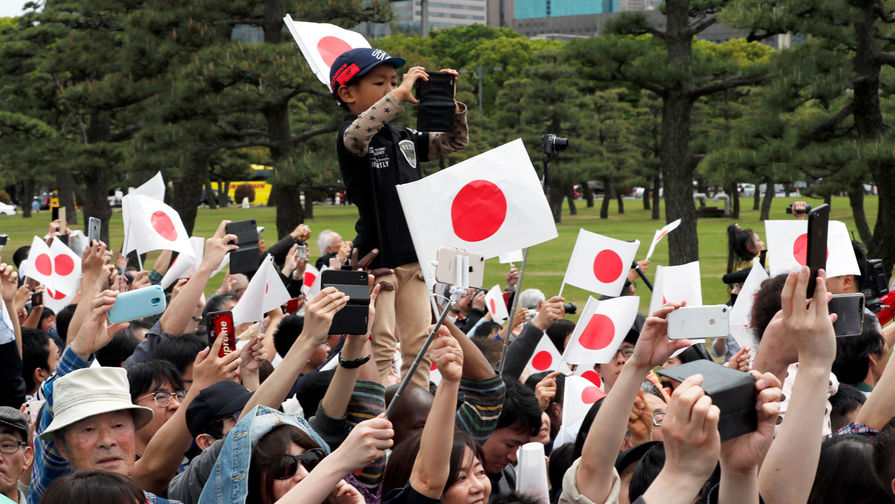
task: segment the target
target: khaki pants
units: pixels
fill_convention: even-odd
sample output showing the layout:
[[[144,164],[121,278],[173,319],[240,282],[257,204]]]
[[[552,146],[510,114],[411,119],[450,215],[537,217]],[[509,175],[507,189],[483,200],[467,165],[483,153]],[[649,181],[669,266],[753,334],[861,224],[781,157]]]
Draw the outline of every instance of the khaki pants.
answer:
[[[426,338],[431,319],[431,309],[425,282],[416,277],[421,271],[419,263],[411,263],[393,268],[395,274],[377,277],[375,283],[387,281],[396,287],[393,291],[380,291],[376,301],[376,309],[373,330],[373,352],[382,383],[386,385],[398,340],[401,342],[402,364],[401,375],[405,376]],[[422,360],[411,382],[428,390],[429,386],[428,379],[430,363],[427,355]]]

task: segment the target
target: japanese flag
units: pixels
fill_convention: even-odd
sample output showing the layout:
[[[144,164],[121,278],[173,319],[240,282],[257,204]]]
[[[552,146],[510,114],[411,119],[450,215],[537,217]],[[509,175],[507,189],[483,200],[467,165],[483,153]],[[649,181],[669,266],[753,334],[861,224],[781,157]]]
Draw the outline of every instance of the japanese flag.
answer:
[[[45,286],[44,305],[57,312],[69,304],[77,290],[81,275],[81,258],[59,240],[55,238],[49,247],[39,237],[35,236],[32,241],[26,269],[27,275]]]
[[[521,139],[518,139],[469,159],[417,181],[396,186],[420,265],[429,265],[436,261],[438,247],[456,247],[481,254],[487,259],[544,242],[557,236],[555,223],[542,188]],[[423,268],[429,286],[435,285],[431,268]]]
[[[193,257],[194,251],[180,217],[174,209],[162,202],[151,197],[139,194],[128,194],[122,200],[124,219],[125,243],[124,254],[134,250],[139,254],[154,250],[172,250]]]
[[[319,271],[312,265],[308,263],[305,268],[303,276],[303,283],[300,291],[305,294],[309,298],[320,291],[320,274],[322,270]],[[328,269],[325,265],[323,270]]]
[[[561,355],[553,343],[548,336],[544,334],[537,345],[527,365],[532,370],[532,374],[545,371],[553,371],[559,368],[561,360]]]
[[[590,381],[581,376],[565,376],[563,404],[562,421],[562,426],[571,426],[581,421],[593,405],[600,399],[607,395]]]
[[[42,284],[48,285],[53,272],[52,261],[49,247],[39,236],[34,236],[32,242],[27,259],[27,267],[22,267],[25,275]]]
[[[294,21],[288,13],[284,18],[284,22],[297,43],[309,66],[319,80],[330,88],[330,68],[335,59],[344,52],[356,48],[367,48],[371,47],[368,41],[359,33],[341,28],[335,25],[324,23],[317,23]]]
[[[144,195],[159,201],[164,201],[165,191],[165,185],[160,171],[150,179],[138,187],[129,189],[128,194],[137,194]],[[135,248],[128,242],[129,234],[127,228],[125,228],[125,235],[122,250],[128,252]],[[130,208],[122,202],[122,218],[125,223],[129,221]]]
[[[655,232],[654,236],[645,259],[649,260],[651,256],[654,251],[656,245],[661,241],[664,236],[678,227],[681,223],[681,219],[677,219],[660,229]]]
[[[434,361],[430,364],[429,381],[435,385],[436,387],[440,384],[442,380],[442,376],[436,365]]]
[[[765,224],[770,272],[772,276],[785,273],[806,265],[807,255],[807,221],[791,220],[793,221],[767,220]],[[827,243],[826,276],[833,277],[851,274],[859,276],[860,272],[846,225],[840,221],[829,221]]]
[[[603,383],[598,373],[594,369],[592,365],[578,365],[573,374],[586,379],[596,386],[602,390],[604,389]]]
[[[606,363],[612,359],[634,322],[639,305],[639,296],[624,296],[601,301],[589,297],[562,357],[563,361],[572,364],[583,364]]]
[[[196,270],[204,254],[204,248],[205,240],[201,237],[191,237],[190,240],[194,255],[192,256],[181,254],[175,259],[162,279],[159,285],[164,289],[166,289],[180,278],[189,278]]]
[[[769,277],[758,261],[755,261],[750,272],[743,285],[731,310],[729,322],[730,334],[737,342],[742,347],[749,346],[754,349],[755,347],[755,340],[753,332],[751,329],[751,319],[752,309],[754,302],[754,297],[763,281]]]
[[[653,313],[660,307],[669,302],[678,303],[686,301],[687,306],[703,306],[699,262],[695,261],[684,265],[672,266],[657,266],[655,275],[649,314]]]
[[[621,292],[628,272],[632,264],[640,241],[628,242],[611,238],[595,233],[580,229],[565,275],[563,282],[589,291],[610,296],[618,296]]]
[[[502,291],[498,285],[494,285],[487,293],[485,297],[486,305],[492,317],[492,321],[501,324],[505,323],[509,318],[507,307],[504,300]]]
[[[291,297],[276,270],[272,257],[268,255],[252,278],[249,284],[237,303],[232,310],[235,325],[247,322],[253,322],[262,320],[265,313],[286,303]]]

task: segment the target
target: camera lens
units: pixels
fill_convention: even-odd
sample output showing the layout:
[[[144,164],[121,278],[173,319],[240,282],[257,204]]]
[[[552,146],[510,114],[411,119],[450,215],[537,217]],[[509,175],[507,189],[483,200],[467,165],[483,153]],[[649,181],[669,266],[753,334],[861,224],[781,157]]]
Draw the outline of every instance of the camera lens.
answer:
[[[152,298],[151,302],[154,304],[156,304],[160,302],[160,298],[156,297],[154,298]]]

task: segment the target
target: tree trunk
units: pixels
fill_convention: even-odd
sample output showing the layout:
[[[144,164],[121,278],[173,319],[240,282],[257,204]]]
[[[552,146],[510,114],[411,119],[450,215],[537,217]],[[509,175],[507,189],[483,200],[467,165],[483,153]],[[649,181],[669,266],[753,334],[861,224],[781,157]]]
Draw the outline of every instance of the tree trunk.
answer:
[[[861,180],[857,180],[848,186],[848,197],[859,236],[866,248],[872,247],[874,243],[873,236],[868,224],[864,208],[864,195],[863,184]]]
[[[644,188],[642,196],[643,210],[651,210],[650,197],[650,191],[648,183]]]
[[[589,184],[586,181],[579,184],[582,189],[584,198],[586,202],[586,207],[591,209],[594,205],[594,194]]]
[[[623,196],[620,192],[616,192],[616,198],[618,207],[618,211],[619,215],[625,214],[624,213],[624,209]]]
[[[66,207],[66,219],[68,224],[74,225],[78,222],[74,199],[74,195],[75,183],[72,174],[69,170],[61,170],[56,174],[57,191],[60,207]],[[107,193],[104,185],[100,191],[103,196]]]
[[[687,96],[679,89],[674,89],[669,92],[663,103],[662,162],[665,168],[664,193],[667,224],[681,218],[681,223],[676,233],[669,233],[669,265],[679,265],[699,260],[696,214],[692,196],[692,183],[693,169],[689,161],[688,144],[692,104]]]
[[[549,205],[554,218],[555,223],[561,223],[561,214],[562,204],[565,197],[564,193],[561,187],[555,187],[551,181],[547,196]]]
[[[218,206],[217,201],[217,195],[214,191],[211,184],[210,178],[206,177],[204,184],[206,197],[206,202],[210,209],[217,209]]]
[[[304,192],[305,202],[304,208],[305,210],[304,220],[313,219],[313,203],[314,199],[310,190]]]
[[[23,218],[30,218],[32,211],[32,205],[35,189],[35,182],[34,177],[27,177],[22,184],[21,196],[20,198],[22,202],[22,214]]]
[[[281,182],[273,184],[271,196],[276,198],[276,223],[278,239],[282,239],[287,234],[293,230],[297,225],[304,221],[304,214],[301,203],[301,191],[297,185],[292,185]]]
[[[604,178],[600,181],[602,181],[604,190],[603,195],[599,217],[602,219],[608,218],[608,212],[610,201],[612,197],[612,182],[611,178]]]
[[[229,190],[230,180],[226,181],[219,181],[218,186],[221,188],[220,205],[221,208],[227,208],[229,205]]]
[[[196,183],[196,181],[203,180],[207,177],[210,153],[203,152],[199,153],[191,153],[184,164],[180,179],[175,184],[176,189],[171,200],[171,205],[179,214],[188,235],[192,235],[198,208],[197,202],[201,199],[202,184]]]
[[[761,208],[760,221],[769,220],[769,214],[771,207],[772,201],[775,195],[774,187],[775,183],[773,178],[769,177],[765,179],[766,188],[765,196],[762,202]]]
[[[84,170],[83,177],[86,190],[84,194],[84,198],[81,202],[84,214],[84,234],[87,235],[88,217],[95,217],[101,219],[101,238],[105,243],[109,243],[109,223],[112,213],[107,197],[107,184],[113,169],[110,165],[98,163],[89,169]],[[80,253],[83,251],[75,251]]]
[[[754,184],[755,186],[753,197],[753,211],[760,210],[760,193],[761,195],[760,186],[760,181],[758,181]]]
[[[569,209],[570,215],[577,215],[577,210],[575,202],[574,189],[574,185],[569,185],[568,190],[567,188],[566,198],[568,202]]]
[[[660,209],[660,204],[661,196],[660,198],[661,184],[661,177],[659,173],[653,176],[652,185],[652,211],[651,218],[654,220],[661,220]]]

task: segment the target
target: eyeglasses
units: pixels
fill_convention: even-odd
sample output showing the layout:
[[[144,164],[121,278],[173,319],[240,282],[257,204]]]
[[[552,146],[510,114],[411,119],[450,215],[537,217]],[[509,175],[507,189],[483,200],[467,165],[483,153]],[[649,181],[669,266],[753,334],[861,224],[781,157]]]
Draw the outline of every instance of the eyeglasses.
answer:
[[[620,355],[626,359],[628,359],[633,355],[634,351],[634,349],[629,347],[624,347],[626,348],[621,348],[617,350],[613,357],[614,358]]]
[[[0,444],[0,453],[11,455],[17,453],[20,447],[24,448],[28,443],[21,441],[2,441]]]
[[[173,393],[173,394],[166,391],[160,391],[152,392],[141,397],[145,397],[151,394],[155,405],[162,408],[167,407],[171,404],[172,397],[179,402],[183,402],[188,392],[182,390]]]
[[[654,412],[653,415],[653,421],[652,419],[653,426],[657,427],[661,427],[665,417],[666,413],[662,412]]]
[[[310,473],[325,456],[325,452],[319,448],[312,448],[299,455],[285,454],[279,463],[272,468],[270,473],[273,478],[281,480],[293,477],[297,473],[299,463]]]

